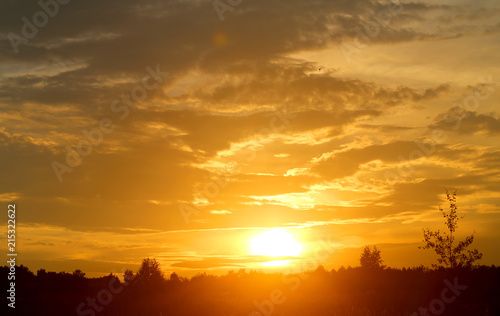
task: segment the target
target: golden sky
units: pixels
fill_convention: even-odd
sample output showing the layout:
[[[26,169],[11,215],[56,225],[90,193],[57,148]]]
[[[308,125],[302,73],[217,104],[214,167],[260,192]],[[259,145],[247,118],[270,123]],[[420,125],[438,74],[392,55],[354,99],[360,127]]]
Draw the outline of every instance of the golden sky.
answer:
[[[415,2],[306,0],[208,1],[204,0],[130,1],[75,0],[44,9],[35,2],[3,1],[0,8],[0,200],[3,206],[16,201],[19,261],[33,270],[82,270],[92,276],[137,267],[143,257],[159,258],[164,271],[188,276],[203,271],[218,273],[245,268],[269,270],[311,268],[320,263],[328,268],[357,265],[362,246],[376,244],[389,267],[429,265],[436,259],[430,251],[419,250],[423,228],[445,229],[439,207],[446,208],[445,191],[457,191],[459,211],[464,217],[458,228],[459,237],[476,232],[474,246],[484,253],[482,264],[499,264],[500,176],[500,5],[496,0]],[[279,258],[267,257],[278,250]]]

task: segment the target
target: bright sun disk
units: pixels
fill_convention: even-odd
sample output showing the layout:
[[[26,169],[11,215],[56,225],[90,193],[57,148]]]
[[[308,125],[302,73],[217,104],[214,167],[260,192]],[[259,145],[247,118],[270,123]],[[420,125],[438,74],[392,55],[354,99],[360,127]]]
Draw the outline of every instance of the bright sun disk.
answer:
[[[301,252],[301,247],[299,243],[294,239],[290,233],[282,229],[273,229],[260,234],[254,237],[251,242],[250,246],[252,255],[257,255],[274,257],[289,256],[298,256]]]

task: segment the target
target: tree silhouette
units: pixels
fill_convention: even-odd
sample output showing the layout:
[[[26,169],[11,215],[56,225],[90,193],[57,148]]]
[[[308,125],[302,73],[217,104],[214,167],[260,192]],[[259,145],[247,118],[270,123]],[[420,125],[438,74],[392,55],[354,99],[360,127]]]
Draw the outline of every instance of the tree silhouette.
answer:
[[[142,282],[147,283],[155,283],[160,282],[165,280],[162,272],[160,267],[160,263],[155,259],[145,258],[142,262],[141,266],[137,274],[137,279]]]
[[[83,278],[85,277],[85,273],[84,273],[80,270],[78,269],[74,271],[73,274],[74,276],[79,278]]]
[[[457,215],[456,192],[450,194],[446,190],[446,197],[450,204],[450,212],[446,213],[442,208],[438,208],[446,219],[445,223],[447,227],[448,232],[432,231],[429,229],[423,229],[424,239],[424,246],[418,247],[421,249],[433,249],[439,257],[438,262],[441,266],[453,268],[462,267],[472,268],[474,262],[479,260],[482,258],[482,254],[476,249],[472,250],[467,250],[466,248],[471,245],[474,239],[474,233],[468,236],[462,241],[458,242],[457,246],[454,246],[455,237],[454,234],[458,225],[458,220],[462,218]],[[433,264],[432,267],[438,267],[438,265]]]
[[[386,267],[382,265],[383,260],[381,259],[380,250],[378,250],[376,246],[374,246],[372,251],[369,246],[365,246],[361,255],[360,259],[360,263],[362,268],[382,268]]]
[[[179,282],[180,280],[178,274],[175,272],[173,272],[170,276],[170,281],[175,282]]]
[[[123,275],[124,280],[127,284],[131,283],[135,277],[136,276],[132,270],[128,269],[124,271],[124,277]]]
[[[35,275],[25,266],[16,267],[16,315],[58,316],[79,315],[110,316],[144,316],[175,315],[181,316],[204,315],[281,315],[294,316],[298,315],[317,316],[333,315],[354,316],[379,315],[417,315],[431,315],[439,304],[446,304],[446,311],[434,313],[445,315],[500,315],[500,283],[498,279],[500,267],[485,266],[475,269],[460,269],[450,274],[420,266],[400,269],[394,268],[375,269],[343,267],[329,271],[322,266],[299,273],[286,274],[273,272],[267,273],[252,270],[247,273],[244,269],[224,275],[198,274],[190,279],[172,273],[169,280],[164,281],[157,286],[148,282],[143,284],[136,282],[136,276],[130,284],[121,283],[114,274],[95,278],[78,278],[72,273],[46,271],[42,269]],[[151,269],[156,272],[152,274],[144,272],[140,275],[159,276],[157,260],[142,260],[141,272]],[[364,255],[380,263],[380,251],[372,246],[365,248]],[[13,314],[6,303],[0,306],[0,316]],[[8,276],[11,266],[0,266],[0,275]],[[0,282],[0,290],[8,293],[10,286],[7,282]],[[124,275],[133,277],[134,273],[129,269]],[[277,298],[285,304],[273,303]],[[440,291],[444,286],[448,291]]]

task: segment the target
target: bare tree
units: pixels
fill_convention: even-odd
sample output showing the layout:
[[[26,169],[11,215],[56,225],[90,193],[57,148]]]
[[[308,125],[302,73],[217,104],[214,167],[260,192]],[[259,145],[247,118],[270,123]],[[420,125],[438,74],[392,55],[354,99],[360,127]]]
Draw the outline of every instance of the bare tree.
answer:
[[[458,225],[458,220],[464,218],[457,215],[456,192],[450,194],[446,190],[446,197],[450,204],[450,212],[446,213],[442,208],[439,209],[443,214],[446,219],[445,223],[447,227],[447,232],[433,231],[426,229],[423,230],[424,238],[424,246],[418,247],[421,249],[433,249],[439,257],[438,260],[439,266],[454,268],[461,267],[472,267],[474,263],[482,258],[482,254],[476,249],[472,250],[467,250],[474,240],[474,234],[467,236],[464,240],[459,242],[456,246],[454,246],[455,238],[454,234]],[[433,264],[433,267],[438,267],[438,265]]]

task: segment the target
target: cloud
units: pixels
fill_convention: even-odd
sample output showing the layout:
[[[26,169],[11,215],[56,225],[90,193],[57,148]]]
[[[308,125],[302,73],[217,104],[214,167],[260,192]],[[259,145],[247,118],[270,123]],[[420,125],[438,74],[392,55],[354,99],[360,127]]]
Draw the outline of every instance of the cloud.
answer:
[[[223,210],[211,210],[210,212],[211,214],[220,215],[232,214],[232,212],[231,211]]]
[[[295,224],[299,227],[313,226],[316,238],[334,225],[343,227],[337,232],[361,245],[365,238],[403,235],[398,224],[415,228],[438,203],[445,188],[458,188],[467,199],[484,193],[471,203],[481,206],[479,213],[494,217],[498,213],[489,206],[496,203],[500,157],[494,142],[500,131],[496,94],[481,104],[481,112],[460,108],[447,109],[451,96],[490,87],[482,83],[466,86],[485,68],[497,77],[495,65],[500,11],[496,2],[405,2],[382,21],[390,2],[367,0],[360,1],[246,0],[219,20],[211,0],[124,1],[75,0],[59,7],[59,13],[15,52],[8,37],[10,31],[22,36],[23,17],[30,19],[40,8],[36,1],[3,1],[0,5],[0,200],[22,204],[29,256],[26,260],[58,269],[78,264],[97,272],[121,264],[128,266],[146,255],[160,255],[171,267],[190,269],[239,266],[260,261],[241,255],[241,243],[253,230]],[[66,163],[67,150],[86,138],[81,131],[93,129],[103,117],[111,120],[115,128],[60,184],[50,164],[55,161]],[[147,73],[146,66],[157,67],[170,74],[122,120],[110,105],[141,83]],[[343,65],[331,52],[363,38],[367,54],[357,64]],[[186,225],[178,204],[188,204],[200,211]],[[434,129],[448,131],[446,142],[428,143]],[[228,182],[210,197],[205,189],[223,178]],[[389,181],[386,176],[389,171],[398,177]],[[306,58],[314,52],[322,58]],[[68,245],[79,251],[67,253]],[[59,261],[49,265],[51,255]],[[211,258],[217,252],[230,254]],[[227,238],[228,231],[238,238]],[[466,65],[471,72],[461,73]]]
[[[327,179],[333,179],[340,178],[352,175],[360,169],[360,165],[367,163],[371,161],[380,160],[384,163],[403,163],[428,156],[437,156],[448,159],[456,158],[471,151],[466,149],[452,149],[442,145],[423,140],[421,141],[397,141],[379,145],[371,145],[360,148],[347,148],[324,154],[314,163],[311,170],[315,173]],[[411,155],[416,152],[420,154]]]
[[[431,125],[431,128],[440,129],[469,135],[482,134],[490,136],[495,136],[500,134],[500,116],[496,113],[481,114],[474,111],[469,111],[457,106],[450,109],[446,112],[438,115],[436,118],[436,122]]]

